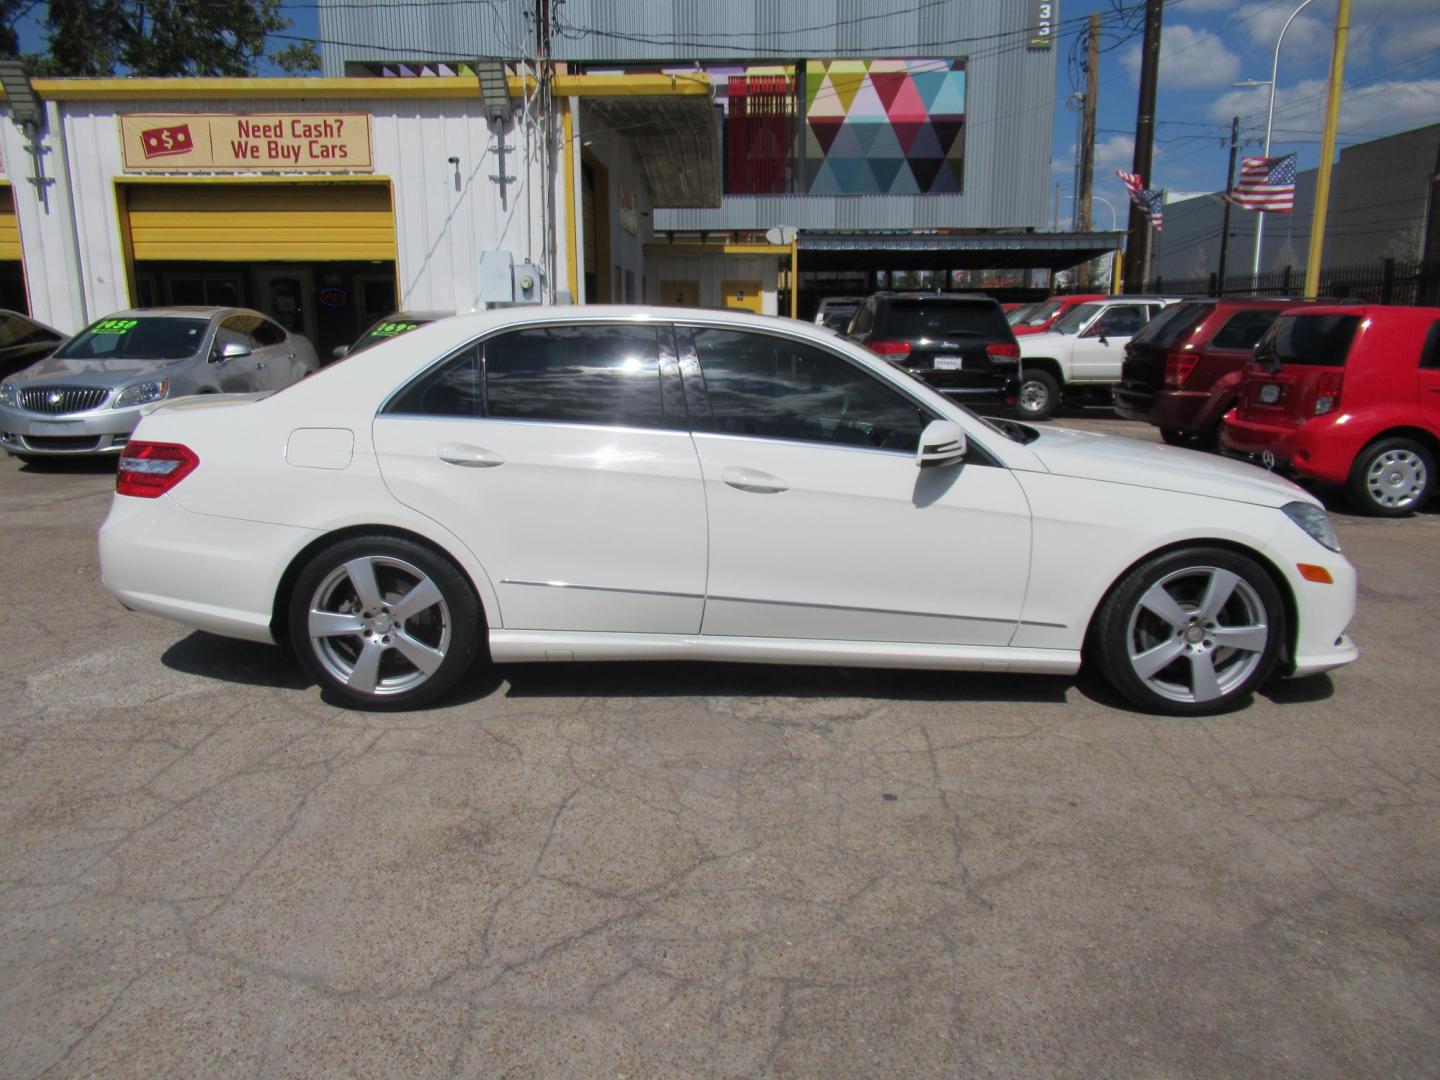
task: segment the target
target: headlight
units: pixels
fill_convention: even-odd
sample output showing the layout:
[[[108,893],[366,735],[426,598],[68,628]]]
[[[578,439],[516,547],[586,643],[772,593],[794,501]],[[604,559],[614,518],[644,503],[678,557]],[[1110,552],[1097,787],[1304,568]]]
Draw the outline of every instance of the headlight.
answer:
[[[19,408],[18,395],[18,390],[16,385],[7,383],[0,383],[0,406],[7,406],[13,408]]]
[[[1323,508],[1307,502],[1295,501],[1282,507],[1282,512],[1304,531],[1324,547],[1338,553],[1341,549],[1337,534],[1330,518]]]
[[[157,401],[165,397],[168,391],[168,380],[159,380],[135,384],[125,388],[115,397],[112,407],[116,408],[137,406]]]

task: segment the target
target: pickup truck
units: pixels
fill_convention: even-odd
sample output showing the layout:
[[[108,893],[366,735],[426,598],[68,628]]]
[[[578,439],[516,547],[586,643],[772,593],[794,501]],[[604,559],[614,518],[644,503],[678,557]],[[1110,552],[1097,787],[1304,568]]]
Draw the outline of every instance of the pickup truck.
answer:
[[[1059,318],[1048,332],[1020,337],[1021,381],[1016,410],[1021,419],[1036,421],[1049,418],[1063,399],[1073,402],[1092,399],[1108,404],[1110,387],[1121,381],[1125,344],[1159,311],[1180,298],[1119,296],[1080,304]]]

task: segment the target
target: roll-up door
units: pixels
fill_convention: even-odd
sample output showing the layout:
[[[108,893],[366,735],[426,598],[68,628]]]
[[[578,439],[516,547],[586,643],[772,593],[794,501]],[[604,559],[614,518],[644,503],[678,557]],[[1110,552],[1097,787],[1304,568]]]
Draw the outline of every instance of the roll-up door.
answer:
[[[12,190],[8,183],[0,186],[0,261],[19,261],[22,257],[18,228]]]
[[[218,182],[199,184],[125,184],[132,257],[137,260],[305,262],[351,260],[395,260],[397,236],[388,183],[303,184],[241,184]]]

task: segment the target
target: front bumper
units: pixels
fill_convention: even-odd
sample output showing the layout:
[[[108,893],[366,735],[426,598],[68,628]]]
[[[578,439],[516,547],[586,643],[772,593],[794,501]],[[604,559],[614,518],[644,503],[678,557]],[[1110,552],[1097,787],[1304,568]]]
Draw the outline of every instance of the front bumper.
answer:
[[[117,409],[102,407],[85,412],[55,416],[43,415],[0,406],[0,447],[9,453],[40,456],[79,456],[97,454],[118,454],[123,450],[141,417],[143,406]]]
[[[1285,577],[1294,601],[1298,625],[1291,628],[1291,648],[1285,673],[1297,677],[1312,675],[1348,664],[1358,658],[1359,651],[1347,633],[1356,607],[1357,577],[1354,568],[1345,557],[1320,545],[1298,528],[1287,526],[1272,539],[1264,552]],[[1298,570],[1300,564],[1324,566],[1333,581],[1327,584],[1306,580]]]

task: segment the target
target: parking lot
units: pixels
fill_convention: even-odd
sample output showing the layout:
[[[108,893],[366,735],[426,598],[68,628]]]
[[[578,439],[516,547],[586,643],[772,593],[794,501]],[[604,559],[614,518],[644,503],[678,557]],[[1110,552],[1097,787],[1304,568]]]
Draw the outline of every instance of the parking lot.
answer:
[[[547,666],[493,671],[437,710],[395,716],[346,712],[327,705],[286,653],[206,635],[121,609],[99,583],[94,535],[109,505],[113,468],[23,466],[0,459],[0,525],[8,619],[0,700],[0,1070],[8,1075],[652,1076],[1425,1076],[1440,1058],[1440,627],[1440,508],[1401,522],[1336,515],[1343,544],[1360,571],[1359,662],[1332,676],[1272,685],[1241,712],[1202,721],[1138,715],[1095,679],[706,665]],[[1101,412],[1057,423],[1152,437]]]

